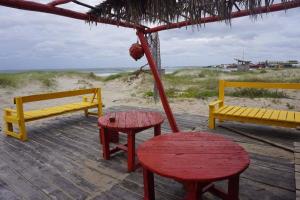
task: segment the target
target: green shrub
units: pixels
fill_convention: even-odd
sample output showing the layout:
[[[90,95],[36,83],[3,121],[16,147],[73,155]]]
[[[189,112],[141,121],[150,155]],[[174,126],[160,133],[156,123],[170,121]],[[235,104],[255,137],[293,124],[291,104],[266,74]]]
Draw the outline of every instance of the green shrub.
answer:
[[[228,93],[229,96],[240,97],[257,98],[288,98],[288,96],[285,92],[281,91],[276,91],[278,90],[273,91],[264,89],[246,88],[244,89],[236,89],[235,91],[231,92]]]
[[[17,87],[18,83],[17,85],[17,80],[12,77],[11,75],[7,74],[4,74],[0,75],[0,87],[4,88],[7,87]]]
[[[118,74],[114,74],[106,77],[104,79],[105,82],[117,79],[128,76],[130,74],[128,73],[116,73]]]
[[[153,97],[154,95],[153,91],[148,91],[144,93],[144,97]]]

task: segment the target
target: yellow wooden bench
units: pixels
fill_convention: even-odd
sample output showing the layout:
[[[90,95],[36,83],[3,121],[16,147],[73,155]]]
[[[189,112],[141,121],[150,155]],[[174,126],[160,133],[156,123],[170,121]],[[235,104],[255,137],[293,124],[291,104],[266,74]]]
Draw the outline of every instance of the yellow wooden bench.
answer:
[[[293,111],[279,110],[259,108],[255,108],[238,106],[228,105],[224,105],[225,88],[243,88],[278,89],[293,89],[300,90],[300,83],[273,83],[251,82],[231,82],[220,80],[219,85],[219,96],[218,100],[210,103],[209,106],[209,128],[214,129],[215,127],[215,119],[219,119],[221,121],[234,121],[252,123],[258,124],[296,128],[300,126],[300,112]]]
[[[4,131],[6,135],[14,137],[19,139],[23,141],[27,140],[27,136],[25,124],[27,122],[49,117],[59,115],[66,113],[84,110],[85,115],[87,116],[90,114],[101,116],[102,115],[102,111],[101,88],[92,88],[90,89],[86,89],[60,92],[41,94],[27,96],[17,97],[14,98],[14,104],[16,104],[16,109],[4,109]],[[88,97],[84,96],[82,102],[71,103],[58,106],[50,107],[38,110],[34,110],[24,111],[23,104],[27,103],[32,102],[55,99],[69,97],[84,95],[88,95],[92,95]],[[88,111],[92,108],[97,108],[98,112],[96,114]],[[19,130],[18,133],[14,131],[13,124],[17,125]]]

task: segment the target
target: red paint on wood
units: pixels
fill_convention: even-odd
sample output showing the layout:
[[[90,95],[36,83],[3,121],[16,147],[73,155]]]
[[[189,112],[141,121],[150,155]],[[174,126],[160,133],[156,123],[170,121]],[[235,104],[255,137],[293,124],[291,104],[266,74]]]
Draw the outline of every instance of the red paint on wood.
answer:
[[[179,130],[175,119],[170,106],[166,95],[164,89],[163,84],[160,78],[159,73],[156,66],[155,62],[151,53],[149,47],[148,43],[143,32],[138,31],[137,34],[138,36],[145,53],[149,65],[156,84],[157,88],[158,89],[161,101],[166,114],[171,128],[173,132],[179,132]]]
[[[163,116],[160,113],[154,112],[130,111],[128,112],[124,112],[110,113],[106,115],[99,118],[98,121],[99,128],[102,130],[100,133],[102,144],[103,151],[103,155],[105,159],[109,159],[111,154],[117,152],[121,150],[127,151],[128,155],[128,172],[134,171],[135,167],[135,134],[148,128],[154,127],[154,136],[159,135],[161,132],[160,127],[164,120]],[[127,134],[127,145],[118,144],[116,148],[110,150],[109,143],[112,140],[113,134],[118,132],[122,132]],[[111,117],[115,117],[115,121],[113,123],[108,119]]]
[[[154,184],[154,177],[153,173],[145,168],[143,168],[143,173],[144,189],[144,200],[153,200],[155,199]]]
[[[244,171],[249,166],[249,156],[242,147],[230,140],[216,134],[202,133],[177,133],[158,136],[151,139],[140,145],[138,149],[138,157],[142,165],[157,174],[178,180],[187,181],[205,181],[212,182],[218,180],[227,178]]]
[[[108,129],[124,132],[132,130],[133,129],[137,129],[135,130],[150,128],[163,123],[164,119],[164,118],[160,113],[156,112],[133,111],[127,111],[129,112],[121,112],[111,113],[101,117],[98,120],[98,125],[101,127],[110,128]],[[113,114],[117,120],[114,122],[110,122],[108,117],[112,116]]]
[[[71,0],[55,0],[49,3],[48,4],[48,5],[55,6],[68,3],[73,1]]]
[[[119,22],[115,20],[109,19],[99,18],[93,17],[85,13],[82,13],[74,11],[67,9],[61,8],[46,4],[39,3],[31,1],[17,0],[0,0],[0,5],[8,7],[20,9],[25,10],[40,12],[58,15],[71,18],[87,21],[91,21],[99,23],[108,24],[117,26],[130,28],[137,29],[144,29],[144,27],[140,25],[128,23],[126,22]]]
[[[202,199],[202,194],[208,191],[224,199],[239,200],[239,174],[243,172],[249,165],[250,161],[247,152],[241,147],[230,140],[219,135],[199,132],[189,132],[185,133],[177,133],[158,136],[151,139],[140,145],[138,149],[138,157],[144,171],[144,199],[148,199],[155,200],[153,177],[153,173],[174,179],[184,184],[187,192],[185,200],[197,200]],[[214,187],[213,181],[229,179],[228,190],[228,194]]]

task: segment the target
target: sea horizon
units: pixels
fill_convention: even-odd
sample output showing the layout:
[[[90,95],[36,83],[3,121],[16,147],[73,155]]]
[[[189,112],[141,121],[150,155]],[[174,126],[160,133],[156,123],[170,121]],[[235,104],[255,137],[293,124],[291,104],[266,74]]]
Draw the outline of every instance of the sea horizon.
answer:
[[[30,72],[39,71],[44,72],[59,71],[63,72],[68,71],[76,71],[80,72],[91,73],[91,72],[98,76],[108,76],[120,73],[128,72],[132,72],[137,70],[140,68],[132,67],[114,67],[110,68],[64,68],[66,69],[58,68],[43,68],[37,69],[39,68],[35,68],[29,69],[31,68],[21,69],[0,69],[0,73],[15,73]],[[198,68],[202,68],[205,66],[169,66],[163,68],[167,74],[172,73],[177,70],[183,69]]]

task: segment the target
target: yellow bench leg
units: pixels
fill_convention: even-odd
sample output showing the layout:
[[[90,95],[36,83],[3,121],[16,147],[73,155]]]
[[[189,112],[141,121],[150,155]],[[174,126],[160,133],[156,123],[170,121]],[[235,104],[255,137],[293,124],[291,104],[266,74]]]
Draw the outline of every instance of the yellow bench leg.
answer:
[[[88,117],[89,114],[88,109],[84,109],[84,113],[85,117]],[[83,102],[88,102],[88,97],[84,96],[83,98]]]
[[[8,132],[13,132],[13,124],[9,122],[5,122],[5,130],[6,136]]]
[[[19,128],[19,133],[13,131],[13,124],[9,122],[5,122],[5,129],[4,131],[7,137],[8,136],[14,137],[23,141],[25,141],[29,138],[27,138],[27,134],[25,124],[25,122],[20,122],[19,120],[18,124]]]
[[[26,127],[25,126],[25,122],[23,121],[19,121],[18,126],[19,124],[19,130],[20,140],[25,141],[28,139],[27,136]]]
[[[210,107],[209,110],[209,128],[211,129],[215,129],[215,122],[214,113],[213,115],[214,111],[214,107]]]
[[[211,129],[215,129],[215,118],[212,116],[210,116],[209,119],[209,128]]]

